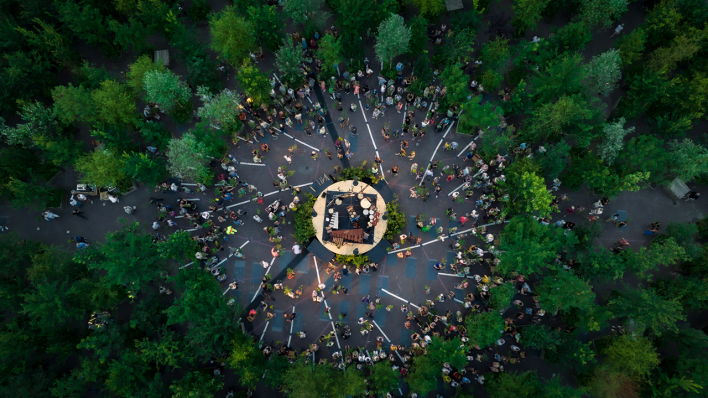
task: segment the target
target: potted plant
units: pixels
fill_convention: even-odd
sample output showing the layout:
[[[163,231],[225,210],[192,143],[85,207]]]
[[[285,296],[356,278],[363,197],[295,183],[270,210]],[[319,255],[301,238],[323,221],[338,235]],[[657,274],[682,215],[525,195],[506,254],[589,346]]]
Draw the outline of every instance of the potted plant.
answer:
[[[425,294],[430,294],[430,288],[426,285],[425,287],[424,285]]]
[[[291,268],[287,268],[286,273],[287,271],[287,277],[288,279],[292,279],[295,275],[294,271]]]
[[[294,298],[293,290],[286,286],[285,288],[284,286],[284,294],[289,297]]]
[[[386,307],[386,311],[390,312],[392,310],[393,306],[394,305],[389,305]]]

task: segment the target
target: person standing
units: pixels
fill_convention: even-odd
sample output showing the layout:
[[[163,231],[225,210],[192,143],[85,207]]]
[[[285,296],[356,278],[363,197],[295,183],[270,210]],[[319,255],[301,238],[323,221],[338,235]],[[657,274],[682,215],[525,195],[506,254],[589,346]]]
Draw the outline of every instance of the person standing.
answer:
[[[620,32],[624,29],[623,26],[625,24],[619,24],[615,29],[614,33],[611,36],[611,38],[615,36],[616,35],[620,34]]]

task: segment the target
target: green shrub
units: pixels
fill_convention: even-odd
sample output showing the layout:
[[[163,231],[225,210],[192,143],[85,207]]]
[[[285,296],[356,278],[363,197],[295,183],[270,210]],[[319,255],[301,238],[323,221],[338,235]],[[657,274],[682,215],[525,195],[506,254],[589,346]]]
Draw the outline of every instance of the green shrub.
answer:
[[[353,264],[358,268],[363,265],[369,263],[368,257],[366,254],[356,255],[342,255],[336,254],[336,261],[346,264]]]
[[[399,204],[397,201],[393,201],[386,204],[387,219],[387,226],[384,238],[388,240],[394,239],[401,233],[404,226],[406,222],[405,214],[401,211],[399,211]]]
[[[317,198],[307,192],[308,200],[300,205],[295,213],[294,218],[295,233],[294,236],[299,243],[304,243],[315,237],[316,233],[312,220],[312,209]]]

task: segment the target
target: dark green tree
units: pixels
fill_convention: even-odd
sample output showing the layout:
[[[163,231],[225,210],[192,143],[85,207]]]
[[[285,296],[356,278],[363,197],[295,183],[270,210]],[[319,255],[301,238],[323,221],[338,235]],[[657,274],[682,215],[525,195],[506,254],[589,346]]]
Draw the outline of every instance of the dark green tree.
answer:
[[[458,105],[465,101],[469,95],[468,88],[468,77],[464,74],[459,66],[450,64],[441,74],[440,77],[447,90],[447,94],[443,97],[446,104],[451,105]]]
[[[409,22],[411,33],[409,49],[409,54],[413,57],[417,57],[423,54],[427,46],[429,40],[427,32],[428,21],[422,15],[415,15]]]
[[[134,152],[129,155],[124,153],[123,173],[131,178],[147,184],[155,184],[163,180],[167,174],[165,159],[159,158],[150,158],[147,154]]]
[[[656,293],[654,289],[633,288],[626,288],[618,293],[617,291],[615,297],[608,302],[609,309],[618,317],[624,317],[634,320],[638,327],[642,327],[647,329],[657,336],[661,336],[664,332],[679,330],[676,325],[677,321],[687,319],[683,313],[683,309],[677,298],[665,299]]]
[[[438,379],[437,378],[440,372],[440,365],[436,363],[426,356],[415,356],[413,360],[413,365],[411,370],[405,379],[409,386],[410,390],[424,396],[430,392],[437,388]]]
[[[377,362],[372,369],[370,375],[372,388],[377,394],[384,395],[389,392],[394,390],[399,384],[399,373],[392,369],[392,368],[387,362]]]
[[[291,86],[298,86],[300,82],[304,79],[304,72],[302,66],[304,62],[304,55],[300,47],[291,40],[283,40],[283,43],[276,53],[276,65],[280,71],[282,81]]]
[[[556,346],[560,344],[562,340],[561,332],[558,331],[547,326],[538,323],[522,328],[521,340],[522,344],[538,349],[554,350]]]
[[[260,71],[258,67],[254,65],[248,60],[243,63],[240,69],[237,76],[240,85],[247,96],[252,99],[254,103],[258,105],[265,104],[267,105],[272,103],[270,92],[272,88],[267,74]]]
[[[494,374],[486,384],[485,388],[491,398],[513,398],[534,397],[541,387],[536,374],[533,372],[526,372],[522,373],[516,372],[502,372]]]
[[[214,375],[210,372],[193,371],[188,373],[181,379],[173,383],[170,387],[173,398],[211,398],[223,388],[223,377]]]
[[[471,343],[482,348],[492,345],[502,336],[504,326],[502,316],[497,312],[481,312],[483,313],[469,315],[465,320],[465,324],[469,338]]]
[[[489,292],[491,296],[488,303],[488,307],[495,310],[504,311],[510,306],[513,298],[516,293],[516,289],[514,285],[510,283],[506,283],[501,285],[490,288]]]
[[[255,37],[257,37],[260,43],[266,48],[274,52],[283,40],[282,29],[284,25],[279,13],[276,10],[276,5],[262,5],[259,7],[250,6],[248,9],[249,20],[253,27]]]
[[[191,233],[181,230],[170,234],[167,240],[158,242],[157,249],[161,257],[168,259],[175,259],[180,261],[192,259],[195,253],[200,250],[198,242],[191,238]]]
[[[537,292],[543,308],[552,313],[571,308],[576,308],[582,311],[588,311],[594,306],[595,295],[590,284],[585,280],[570,272],[561,269],[556,273],[555,277],[547,276],[540,282],[537,288]]]

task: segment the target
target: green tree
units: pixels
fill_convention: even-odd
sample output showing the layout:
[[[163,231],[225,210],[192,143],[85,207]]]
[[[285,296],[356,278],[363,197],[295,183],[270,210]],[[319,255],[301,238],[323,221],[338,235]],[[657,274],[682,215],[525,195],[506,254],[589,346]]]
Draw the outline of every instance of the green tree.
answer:
[[[97,330],[94,330],[77,345],[77,348],[84,349],[92,351],[92,359],[104,364],[113,353],[116,350],[122,347],[126,337],[121,332],[120,327],[111,325],[112,326]]]
[[[543,225],[531,217],[525,216],[517,216],[512,218],[501,234],[500,255],[497,257],[501,260],[497,267],[497,271],[504,276],[515,272],[527,275],[540,273],[556,256],[561,249],[577,242],[577,238],[571,233],[566,236],[561,229],[548,225]]]
[[[462,104],[463,113],[459,117],[458,131],[464,134],[470,134],[474,135],[478,129],[485,129],[498,126],[500,118],[503,112],[501,108],[496,106],[490,101],[482,103],[482,97],[478,95]]]
[[[668,79],[666,70],[655,71],[649,68],[644,68],[643,72],[627,78],[630,87],[627,93],[626,100],[623,98],[618,106],[619,110],[623,116],[630,120],[648,111],[653,112],[664,101],[668,99],[679,90],[679,79],[675,78],[670,80]]]
[[[120,351],[119,358],[111,360],[106,371],[107,376],[104,385],[108,391],[116,395],[123,396],[146,396],[153,397],[162,395],[164,387],[159,374],[152,372],[148,363],[144,362],[139,354],[135,350],[125,349]]]
[[[208,161],[205,144],[197,141],[193,133],[185,133],[181,139],[172,139],[169,144],[167,150],[168,164],[168,170],[174,175],[181,176],[181,178],[188,179],[193,181],[202,182],[210,175],[210,171],[207,166]]]
[[[294,218],[295,230],[295,238],[299,243],[303,244],[315,237],[316,233],[313,223],[312,211],[316,198],[307,192],[308,200],[300,205],[295,212]]]
[[[581,52],[592,39],[592,34],[587,26],[582,22],[571,22],[559,29],[555,27],[553,29],[553,35],[548,40],[547,51],[540,57],[545,60],[544,64],[556,58],[554,54],[564,54],[568,55]]]
[[[286,15],[291,18],[294,23],[300,25],[312,24],[314,28],[320,29],[325,26],[327,20],[331,14],[328,12],[321,10],[325,4],[324,0],[286,0],[283,6],[283,10]]]
[[[453,33],[453,35],[447,39],[441,48],[438,50],[433,58],[433,63],[447,66],[460,62],[464,62],[470,60],[470,55],[473,50],[473,46],[475,38],[475,32],[468,29],[464,29]],[[419,71],[416,68],[416,73]]]
[[[547,357],[549,361],[553,362],[565,367],[569,367],[580,373],[586,373],[590,367],[588,364],[596,362],[595,356],[595,352],[591,347],[592,342],[584,343],[578,340],[577,335],[577,330],[571,334],[565,337],[560,345],[555,350],[549,351]]]
[[[174,107],[187,102],[192,94],[188,86],[180,80],[179,76],[175,75],[172,71],[168,70],[161,72],[153,70],[144,74],[144,88],[147,94],[146,101],[155,103],[168,113],[172,111]]]
[[[180,230],[170,234],[167,240],[158,242],[157,249],[161,257],[167,259],[173,259],[181,261],[191,259],[194,254],[199,250],[199,244],[192,238],[190,233],[184,230]]]
[[[583,93],[586,89],[583,85],[583,80],[586,76],[586,72],[582,65],[582,57],[578,54],[566,54],[553,61],[545,68],[544,72],[537,75],[531,79],[531,83],[535,91],[534,99],[540,104],[545,104],[559,98],[566,96],[570,96],[574,94]]]
[[[620,55],[620,50],[612,49],[593,57],[590,63],[585,65],[585,76],[581,83],[587,87],[589,95],[599,94],[606,97],[617,87],[617,83],[622,77],[620,66],[622,61]]]
[[[496,89],[503,79],[502,74],[506,71],[506,66],[510,57],[510,50],[508,46],[508,40],[505,38],[498,37],[493,40],[488,42],[483,45],[481,53],[481,58],[483,62],[482,67],[482,76],[479,82],[490,92]]]
[[[659,336],[668,331],[675,331],[678,329],[676,325],[677,321],[687,319],[682,311],[682,307],[676,298],[666,300],[659,295],[652,289],[637,288],[637,289],[626,288],[622,291],[617,293],[616,297],[612,299],[608,302],[608,307],[613,313],[619,317],[626,317],[635,321],[638,326],[649,329],[654,335]]]
[[[262,5],[259,7],[248,7],[249,20],[253,27],[255,35],[263,46],[272,51],[276,50],[283,39],[282,29],[284,25],[280,15],[276,10],[276,5]]]
[[[674,38],[669,47],[661,47],[653,51],[649,58],[648,68],[658,71],[661,70],[673,71],[676,67],[678,63],[692,59],[701,49],[701,43],[708,34],[708,28],[701,30],[691,27],[687,33],[678,36]]]
[[[513,210],[518,214],[522,214],[537,215],[543,217],[551,214],[553,210],[551,204],[553,198],[546,188],[543,178],[533,173],[524,172],[520,175],[513,179],[515,183],[510,190],[510,200]]]
[[[276,66],[280,71],[282,80],[290,86],[297,86],[304,80],[304,71],[302,67],[304,60],[304,55],[301,49],[291,40],[283,40],[283,43],[276,53]]]
[[[395,239],[402,231],[405,226],[406,222],[406,218],[404,213],[399,209],[399,203],[396,201],[392,201],[387,203],[386,204],[386,211],[388,215],[387,225],[386,230],[384,234],[384,239]]]
[[[204,272],[197,267],[189,267],[180,271],[173,279],[176,287],[181,293],[175,300],[174,304],[166,310],[168,318],[167,325],[182,323],[189,328],[185,336],[186,342],[192,356],[204,359],[226,352],[230,346],[233,331],[238,327],[239,307],[228,305],[226,299],[223,295],[218,284],[210,274]]]
[[[95,120],[95,111],[91,96],[91,92],[85,88],[80,86],[75,88],[70,82],[68,86],[57,86],[52,91],[52,98],[54,102],[55,113],[61,122],[68,125],[76,121],[84,122],[90,124]]]
[[[49,201],[54,196],[54,191],[51,187],[39,180],[33,177],[30,181],[26,182],[10,176],[10,180],[7,185],[7,189],[11,193],[12,197],[11,201],[14,208],[25,207],[33,203],[37,205],[37,209],[43,209]]]
[[[45,283],[37,285],[35,290],[30,293],[22,295],[23,301],[21,313],[27,315],[32,326],[43,331],[47,331],[64,326],[69,322],[78,320],[84,317],[84,311],[76,306],[76,298],[69,288],[69,284],[65,282],[56,282],[52,283]]]
[[[283,387],[290,391],[289,396],[295,398],[305,398],[325,396],[330,396],[338,398],[344,398],[349,395],[356,395],[365,389],[365,384],[363,376],[353,367],[349,367],[343,374],[328,365],[315,365],[314,367],[303,360],[300,360],[288,370],[286,376],[283,380]]]
[[[538,1],[532,0],[514,0],[513,4],[514,18],[512,21],[512,25],[517,28],[517,33],[521,34],[522,33],[529,29],[535,29],[537,21],[541,20],[541,14],[551,0],[542,0]]]
[[[377,57],[384,63],[388,62],[390,67],[393,59],[397,56],[408,52],[410,43],[411,33],[411,28],[406,26],[403,17],[392,13],[388,18],[381,22],[378,28],[376,39],[376,43],[374,47]]]
[[[433,337],[427,348],[426,353],[429,359],[442,365],[444,363],[448,363],[456,368],[461,368],[465,366],[467,360],[464,345],[458,336],[451,340],[446,340],[439,337]]]
[[[125,126],[131,123],[136,113],[136,105],[134,100],[128,91],[125,86],[113,80],[106,80],[101,83],[99,88],[91,92],[92,107],[94,108],[95,123],[106,126]]]
[[[72,1],[66,1],[68,2],[56,4],[58,15],[64,25],[73,31],[76,37],[85,40],[90,46],[100,46],[109,51],[113,44],[110,38],[110,32],[108,28],[111,17],[104,18],[99,9],[89,4],[85,4],[81,6]]]
[[[272,103],[270,95],[271,88],[270,81],[267,74],[260,71],[256,66],[252,64],[250,60],[246,60],[241,67],[237,76],[239,83],[245,93],[255,104],[259,105],[264,104],[268,105]]]
[[[538,156],[538,160],[543,170],[544,177],[549,180],[552,180],[558,177],[565,169],[567,165],[567,157],[571,148],[563,138],[557,143],[548,145],[544,154]]]
[[[231,343],[231,348],[228,360],[229,365],[239,377],[241,385],[248,388],[255,388],[262,378],[264,373],[268,368],[268,359],[263,355],[258,347],[251,338],[240,333],[238,333]]]
[[[645,172],[636,172],[631,174],[619,175],[604,165],[600,159],[594,157],[588,165],[590,167],[582,172],[582,177],[585,181],[590,189],[593,189],[597,193],[602,194],[611,198],[616,197],[621,191],[637,191],[641,188],[641,184],[649,178],[649,173]]]
[[[138,53],[142,53],[149,48],[146,38],[151,34],[150,29],[142,22],[138,18],[130,17],[127,23],[122,23],[114,19],[111,19],[108,24],[109,29],[115,34],[114,43],[124,49],[132,48],[133,52]]]
[[[595,130],[602,116],[601,109],[591,107],[597,103],[597,98],[589,101],[579,94],[571,96],[562,96],[556,102],[543,104],[533,112],[533,122],[527,132],[532,139],[553,138],[565,136],[574,137],[581,147],[587,147],[595,135]]]
[[[210,45],[212,49],[223,56],[232,66],[237,67],[248,57],[250,52],[256,50],[256,47],[253,35],[253,28],[250,23],[240,16],[235,6],[227,6],[224,10],[218,13],[211,14],[209,23],[212,41]]]
[[[186,81],[190,88],[196,88],[200,86],[203,86],[207,88],[212,92],[217,92],[221,90],[222,84],[217,72],[217,66],[210,58],[201,56],[194,56],[184,60],[187,68],[187,74]]]
[[[634,378],[607,365],[603,364],[593,369],[587,385],[589,392],[600,398],[613,398],[638,397],[640,388],[639,384]]]
[[[669,149],[673,164],[672,171],[677,177],[682,179],[685,183],[697,178],[701,178],[708,174],[708,148],[700,144],[695,143],[690,139],[687,138],[681,141],[676,140],[669,142]]]
[[[514,285],[510,283],[506,283],[489,289],[490,296],[488,307],[495,310],[504,311],[509,307],[513,298],[516,293],[516,289]]]
[[[634,172],[648,172],[649,176],[647,180],[652,183],[663,184],[669,182],[673,177],[670,173],[670,153],[663,148],[664,141],[653,136],[644,134],[637,137],[630,138],[624,146],[614,163],[615,169],[622,175]]]
[[[129,69],[127,73],[127,80],[126,84],[134,90],[134,92],[138,93],[142,91],[144,87],[144,78],[147,73],[153,71],[163,73],[167,70],[161,62],[155,62],[151,56],[147,55],[142,55],[137,58],[135,62],[129,65]]]
[[[465,324],[470,341],[475,345],[482,348],[493,345],[502,335],[504,327],[504,323],[501,315],[497,312],[481,312],[483,313],[469,315],[465,320]]]
[[[598,148],[598,153],[601,159],[611,166],[624,146],[623,140],[625,136],[634,132],[635,127],[631,127],[627,129],[624,128],[625,118],[621,118],[616,121],[617,122],[605,124],[603,131],[604,136],[602,144]]]
[[[124,153],[123,156],[124,160],[122,172],[129,177],[144,183],[152,185],[164,180],[166,174],[166,166],[165,161],[161,158],[150,158],[146,153],[140,153],[134,152],[130,154]]]
[[[551,313],[555,313],[559,310],[565,310],[571,308],[576,308],[582,311],[589,311],[594,305],[595,295],[590,284],[585,280],[570,272],[563,270],[559,270],[554,277],[545,277],[536,288],[542,307]]]
[[[511,372],[502,372],[494,374],[486,384],[486,389],[490,398],[515,398],[534,397],[541,387],[535,372],[523,372],[525,373]]]
[[[627,10],[628,0],[585,0],[580,3],[580,17],[587,26],[593,28],[595,27],[606,28],[610,27],[614,21],[620,18]]]
[[[5,114],[9,114],[17,110],[18,100],[28,101],[47,94],[56,83],[56,68],[49,57],[37,51],[8,51],[4,55],[3,67],[0,71],[0,77],[4,81],[0,91],[0,108]]]
[[[468,76],[464,74],[459,66],[455,64],[449,64],[441,74],[440,77],[447,90],[447,94],[445,95],[444,99],[448,105],[458,105],[467,99],[469,93],[467,88]]]
[[[106,272],[106,281],[111,284],[127,286],[133,296],[139,292],[143,284],[157,277],[163,271],[165,264],[164,260],[159,257],[156,246],[152,243],[152,236],[141,229],[138,222],[125,225],[120,231],[107,233],[105,243],[96,243],[85,249],[76,253],[74,261],[86,265],[89,269],[102,270]]]
[[[433,21],[437,20],[437,17],[445,11],[446,7],[444,1],[440,0],[413,0],[413,4],[420,10],[420,14],[427,18],[428,20]]]
[[[521,339],[521,343],[536,349],[540,349],[553,350],[561,343],[562,339],[561,332],[544,325],[538,323],[522,328]]]
[[[322,60],[325,75],[329,76],[333,76],[336,66],[342,62],[342,51],[341,40],[327,33],[321,40],[317,52],[318,57]]]
[[[436,363],[426,356],[414,356],[412,368],[405,379],[409,386],[410,390],[424,396],[430,392],[437,388],[437,376],[440,372],[440,365]]]
[[[154,364],[157,371],[164,367],[169,367],[173,370],[181,367],[180,364],[187,363],[192,364],[192,359],[184,353],[188,352],[183,345],[179,335],[163,326],[156,340],[151,340],[146,337],[141,340],[134,340],[135,348],[139,351],[143,361]]]
[[[611,344],[602,353],[607,356],[606,363],[613,367],[634,377],[646,377],[656,367],[660,364],[659,355],[649,338],[626,335],[621,335],[613,338]]]
[[[78,181],[100,187],[115,186],[120,182],[125,180],[126,176],[123,171],[124,167],[124,161],[121,156],[109,150],[105,149],[91,152],[76,160],[75,168],[81,175]]]
[[[238,118],[238,113],[233,111],[240,106],[239,101],[239,97],[225,90],[215,95],[210,92],[208,88],[199,86],[197,90],[197,96],[202,100],[202,105],[198,110],[198,116],[208,122],[211,127],[216,129],[225,131],[227,133],[236,133],[241,129],[242,125]]]
[[[427,32],[428,21],[421,15],[417,15],[409,21],[409,24],[411,35],[409,42],[409,54],[413,57],[417,57],[423,54],[427,46],[429,40]]]
[[[398,387],[399,383],[399,373],[392,369],[392,367],[387,362],[377,362],[371,370],[370,377],[373,391],[380,395],[384,395]]]
[[[197,371],[192,371],[179,380],[174,382],[170,387],[173,398],[210,398],[212,397],[223,388],[222,377],[209,373]]]
[[[615,43],[619,51],[623,66],[627,67],[638,61],[642,58],[645,48],[646,35],[644,29],[638,27],[630,33],[623,36]]]

